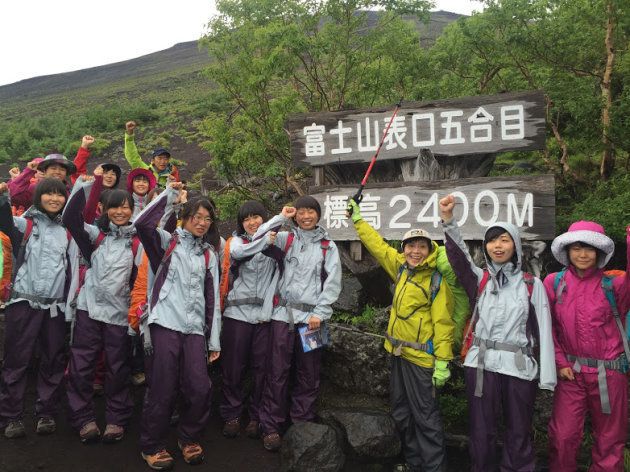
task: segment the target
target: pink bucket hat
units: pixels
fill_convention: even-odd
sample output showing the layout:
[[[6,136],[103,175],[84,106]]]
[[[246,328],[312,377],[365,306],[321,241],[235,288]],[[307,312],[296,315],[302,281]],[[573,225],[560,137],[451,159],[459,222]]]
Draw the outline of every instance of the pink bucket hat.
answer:
[[[594,247],[599,250],[598,259],[597,264],[599,268],[603,268],[614,254],[614,242],[605,233],[604,229],[600,224],[590,221],[579,221],[571,224],[567,232],[560,235],[553,240],[551,247],[552,254],[563,266],[568,267],[570,263],[566,249],[573,243],[580,242],[587,244]]]

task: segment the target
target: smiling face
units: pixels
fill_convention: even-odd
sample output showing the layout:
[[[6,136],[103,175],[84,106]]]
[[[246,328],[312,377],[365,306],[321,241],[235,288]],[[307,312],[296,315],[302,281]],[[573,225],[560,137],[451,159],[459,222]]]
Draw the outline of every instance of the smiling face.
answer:
[[[67,173],[67,169],[62,165],[53,163],[48,166],[44,172],[44,176],[47,177],[58,178],[56,179],[62,180],[66,178]]]
[[[208,231],[212,223],[212,219],[208,210],[200,206],[196,211],[192,217],[188,218],[184,221],[183,228],[192,234],[196,237],[201,237],[205,235]]]
[[[109,220],[113,223],[118,226],[123,226],[128,224],[131,218],[133,211],[128,201],[125,201],[121,206],[108,208],[107,212],[107,216]]]
[[[103,171],[102,177],[103,179],[103,186],[106,188],[113,188],[116,182],[116,180],[117,176],[115,171],[111,169],[109,170]]]
[[[146,177],[142,175],[138,175],[133,179],[132,186],[133,192],[138,195],[143,196],[147,194],[149,190],[149,181]]]
[[[242,224],[245,231],[248,235],[253,236],[263,222],[263,218],[259,215],[249,215],[243,220]]]
[[[298,208],[295,217],[296,224],[303,230],[310,230],[314,229],[317,225],[319,218],[318,214],[316,210],[311,208]]]
[[[597,251],[594,247],[578,242],[577,242],[570,245],[568,249],[569,260],[574,267],[580,271],[584,271],[594,267],[597,265]]]
[[[431,242],[425,238],[419,238],[417,239],[413,239],[405,243],[403,247],[403,252],[407,264],[409,268],[414,268],[422,264],[430,254],[431,250]]]
[[[58,193],[45,193],[41,195],[41,208],[47,213],[53,215],[57,214],[63,209],[66,199],[65,195],[62,195]]]
[[[500,264],[510,261],[515,252],[515,244],[509,233],[505,232],[486,243],[486,251],[493,262]]]

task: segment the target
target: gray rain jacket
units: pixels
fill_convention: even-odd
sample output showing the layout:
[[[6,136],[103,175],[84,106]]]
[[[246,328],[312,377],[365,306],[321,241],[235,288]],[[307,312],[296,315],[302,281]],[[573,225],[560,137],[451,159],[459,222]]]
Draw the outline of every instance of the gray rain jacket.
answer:
[[[273,258],[261,253],[270,246],[269,236],[265,234],[259,239],[253,240],[251,236],[234,234],[230,241],[230,255],[232,262],[238,264],[238,275],[233,282],[232,288],[229,292],[226,301],[226,307],[222,316],[254,324],[270,321],[273,308],[273,301],[276,285],[274,276],[278,270],[277,263]]]
[[[530,342],[527,337],[526,331],[530,302],[528,291],[521,268],[522,260],[521,238],[517,228],[512,224],[499,222],[491,226],[500,227],[510,234],[515,244],[517,263],[508,262],[500,266],[493,264],[484,247],[484,253],[490,277],[486,286],[478,301],[478,318],[474,331],[475,337],[491,341],[526,347]],[[539,388],[553,390],[556,384],[556,374],[554,348],[552,334],[550,309],[545,289],[541,281],[535,277],[531,301],[538,325],[539,337],[540,367],[533,356],[525,356],[525,369],[519,369],[516,365],[516,353],[498,349],[487,349],[485,355],[484,370],[495,372],[527,380],[539,379]],[[475,299],[484,271],[475,265],[465,245],[456,222],[443,223],[448,258],[460,282],[465,288],[471,300],[471,306]],[[479,351],[479,346],[472,345],[466,356],[464,366],[476,368]]]
[[[32,232],[26,244],[23,262],[14,277],[12,297],[6,305],[27,300],[33,309],[46,309],[51,308],[51,316],[57,316],[57,311],[53,308],[58,306],[63,312],[63,302],[65,298],[66,281],[68,277],[69,267],[67,252],[70,240],[66,229],[62,226],[60,214],[52,219],[34,206],[30,207],[21,217],[12,217],[9,197],[6,193],[0,196],[0,230],[10,237],[13,247],[13,255],[17,258],[27,225],[27,217],[33,220]]]
[[[99,321],[118,326],[128,326],[128,313],[130,301],[130,289],[133,285],[138,266],[142,260],[142,245],[138,246],[135,258],[132,251],[133,239],[136,234],[135,228],[130,225],[119,227],[112,223],[97,248],[93,247],[102,231],[96,226],[84,223],[83,218],[83,210],[93,182],[85,182],[81,177],[76,183],[63,214],[63,222],[71,233],[86,260],[90,261],[77,301],[77,308],[88,312],[90,318]]]
[[[332,305],[337,299],[341,291],[341,280],[342,272],[339,254],[335,243],[329,239],[327,232],[318,225],[314,230],[306,231],[296,227],[292,231],[295,236],[290,248],[284,258],[284,273],[281,278],[276,272],[277,288],[280,302],[273,310],[272,319],[289,323],[307,323],[309,318],[313,315],[324,321],[330,319],[332,312]],[[280,215],[278,215],[259,227],[254,239],[267,232],[286,224],[292,225],[292,221]],[[290,232],[279,232],[274,244],[284,252]],[[323,239],[330,240],[324,262],[322,244]],[[326,274],[326,278],[323,284],[321,278],[322,268]],[[293,320],[289,319],[291,313]]]
[[[151,271],[156,275],[149,278],[149,324],[156,324],[184,334],[206,335],[208,350],[213,351],[220,351],[220,328],[221,319],[219,293],[218,258],[212,247],[182,228],[175,229],[178,241],[170,257],[164,262],[162,270],[159,269],[162,259],[170,244],[172,234],[157,227],[168,206],[172,206],[179,192],[169,187],[154,200],[135,218],[134,223],[150,262]],[[204,253],[208,250],[209,258],[207,268]]]

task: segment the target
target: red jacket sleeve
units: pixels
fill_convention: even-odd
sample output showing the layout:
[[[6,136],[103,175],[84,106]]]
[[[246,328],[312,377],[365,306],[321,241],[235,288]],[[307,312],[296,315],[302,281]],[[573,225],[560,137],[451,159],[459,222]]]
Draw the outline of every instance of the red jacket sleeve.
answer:
[[[74,184],[77,178],[81,175],[87,175],[87,162],[90,156],[90,150],[79,146],[74,162],[77,170],[71,177],[72,183]]]

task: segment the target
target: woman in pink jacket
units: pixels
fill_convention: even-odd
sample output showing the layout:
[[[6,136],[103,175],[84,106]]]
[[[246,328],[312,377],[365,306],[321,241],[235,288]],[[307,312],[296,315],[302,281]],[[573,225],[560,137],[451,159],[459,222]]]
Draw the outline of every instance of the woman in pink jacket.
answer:
[[[557,472],[577,471],[577,455],[582,439],[585,416],[590,413],[594,443],[590,472],[604,472],[623,471],[623,452],[627,434],[628,402],[628,339],[621,319],[630,307],[630,279],[628,275],[612,278],[604,274],[604,267],[614,253],[614,244],[599,224],[588,221],[578,221],[570,226],[568,231],[555,239],[551,247],[554,257],[566,267],[563,271],[547,275],[544,283],[551,307],[558,382],[555,391],[553,411],[549,426],[550,470]],[[630,270],[630,225],[627,229],[628,253],[628,265]]]

